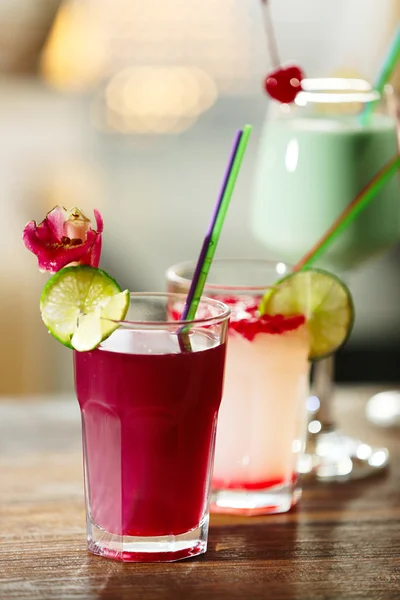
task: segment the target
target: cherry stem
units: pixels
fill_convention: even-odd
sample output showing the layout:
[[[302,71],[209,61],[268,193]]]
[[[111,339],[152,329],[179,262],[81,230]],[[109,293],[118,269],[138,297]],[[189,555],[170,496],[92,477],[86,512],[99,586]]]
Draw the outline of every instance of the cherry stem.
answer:
[[[263,7],[263,17],[264,27],[267,39],[267,43],[271,62],[273,67],[279,67],[281,63],[279,57],[278,49],[276,39],[274,28],[269,7],[269,0],[261,0]]]

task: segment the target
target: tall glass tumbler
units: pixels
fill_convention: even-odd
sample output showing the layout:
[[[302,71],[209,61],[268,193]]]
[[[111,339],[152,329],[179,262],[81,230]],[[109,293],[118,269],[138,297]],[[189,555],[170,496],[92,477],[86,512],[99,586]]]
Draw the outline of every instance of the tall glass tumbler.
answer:
[[[309,378],[309,341],[303,317],[298,315],[285,319],[281,317],[263,319],[258,316],[257,309],[266,290],[277,282],[289,270],[286,265],[262,260],[232,259],[214,259],[204,293],[229,304],[231,311],[224,392],[218,423],[216,450],[213,478],[212,511],[250,515],[288,511],[298,500],[301,492],[298,479],[299,460],[304,451],[306,431],[306,402]],[[182,263],[170,268],[167,273],[168,287],[171,292],[187,292],[195,267],[194,263]]]
[[[184,298],[171,294],[139,294],[131,294],[131,305],[126,319],[113,334],[96,349],[90,352],[74,353],[75,384],[82,417],[83,443],[88,547],[92,553],[123,561],[172,561],[197,555],[206,552],[209,515],[210,483],[214,454],[216,424],[222,393],[225,357],[225,342],[230,311],[228,307],[216,300],[202,299],[198,311],[203,315],[190,323],[190,352],[180,341],[182,322],[169,320],[176,304],[181,305]]]

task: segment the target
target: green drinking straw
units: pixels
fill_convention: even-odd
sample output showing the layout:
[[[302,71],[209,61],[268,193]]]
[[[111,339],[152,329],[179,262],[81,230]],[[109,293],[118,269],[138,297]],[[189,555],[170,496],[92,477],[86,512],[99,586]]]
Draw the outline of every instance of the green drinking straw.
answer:
[[[399,23],[390,44],[374,84],[374,90],[378,91],[381,96],[385,87],[385,86],[389,81],[400,58],[400,23]],[[361,114],[361,122],[365,125],[369,118],[374,106],[375,102],[371,102],[366,105]]]
[[[203,242],[202,248],[198,259],[185,305],[182,313],[181,320],[186,320],[191,321],[195,318],[198,306],[215,252],[232,195],[252,129],[251,125],[246,125],[243,129],[238,131],[235,137],[233,148],[218,199],[215,206],[210,224]],[[183,340],[185,349],[189,350],[187,340]],[[187,331],[188,327],[183,327],[181,332]]]
[[[293,268],[293,271],[298,271],[312,265],[327,249],[333,242],[349,225],[354,219],[369,203],[373,198],[390,179],[400,168],[400,155],[395,155],[384,167],[380,169],[370,181],[338,217],[322,237],[297,263]]]

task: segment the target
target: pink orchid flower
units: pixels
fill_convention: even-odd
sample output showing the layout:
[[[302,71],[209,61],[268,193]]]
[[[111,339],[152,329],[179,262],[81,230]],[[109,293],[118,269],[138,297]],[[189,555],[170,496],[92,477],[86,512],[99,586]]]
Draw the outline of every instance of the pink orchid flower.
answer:
[[[97,231],[92,229],[91,222],[80,209],[75,207],[69,210],[61,206],[56,206],[47,214],[45,219],[38,226],[35,221],[30,221],[23,230],[23,241],[28,250],[37,255],[39,270],[53,273],[72,263],[89,265],[93,267],[98,267],[101,252],[103,225],[103,220],[99,211],[95,208],[94,213],[97,227]]]

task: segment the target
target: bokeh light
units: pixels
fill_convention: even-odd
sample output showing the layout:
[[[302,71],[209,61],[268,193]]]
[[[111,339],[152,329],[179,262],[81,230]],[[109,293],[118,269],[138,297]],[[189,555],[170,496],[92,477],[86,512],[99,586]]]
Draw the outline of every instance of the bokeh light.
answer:
[[[41,65],[42,76],[49,85],[66,92],[87,92],[94,93],[93,124],[100,129],[123,133],[147,134],[172,133],[183,131],[189,127],[223,95],[245,95],[259,90],[260,78],[254,57],[260,53],[252,32],[257,25],[251,12],[251,5],[237,0],[171,0],[167,3],[159,0],[67,0],[60,10],[43,54]]]

